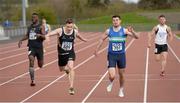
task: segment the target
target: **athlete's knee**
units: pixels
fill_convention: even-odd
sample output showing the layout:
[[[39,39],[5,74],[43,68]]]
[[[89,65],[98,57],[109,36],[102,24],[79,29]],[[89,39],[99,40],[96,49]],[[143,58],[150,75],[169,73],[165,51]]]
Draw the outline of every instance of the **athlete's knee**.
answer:
[[[166,64],[168,62],[166,60],[162,60],[162,64]]]
[[[119,69],[119,75],[120,79],[124,79],[124,69]]]
[[[70,71],[72,70],[72,72],[74,68],[73,65],[73,61],[69,61],[71,62],[68,62],[67,66]]]
[[[30,58],[29,63],[30,67],[34,67],[34,60],[31,60]]]
[[[159,60],[161,59],[156,57],[155,61],[156,59],[156,63],[157,62],[161,61]]]
[[[110,80],[114,80],[115,78],[115,74],[111,73],[109,73],[109,78]]]
[[[165,55],[162,56],[162,61],[167,61],[167,56]]]
[[[63,66],[59,66],[59,68],[60,72],[64,71],[65,67]]]
[[[29,58],[29,63],[30,67],[34,67],[34,56],[30,55]]]
[[[124,75],[122,74],[118,76],[120,77],[119,78],[122,80],[124,80]]]
[[[109,78],[112,82],[115,78],[115,68],[109,68],[108,73],[109,71]]]
[[[43,66],[43,61],[38,61],[38,67],[42,68]]]

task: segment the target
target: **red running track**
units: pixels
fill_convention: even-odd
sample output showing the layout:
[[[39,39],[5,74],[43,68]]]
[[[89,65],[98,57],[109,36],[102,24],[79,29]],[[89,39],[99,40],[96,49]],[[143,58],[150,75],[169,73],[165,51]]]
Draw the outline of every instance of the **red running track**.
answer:
[[[155,56],[154,58],[153,47],[147,50],[147,33],[142,31],[140,39],[136,40],[128,38],[127,45],[127,55],[126,53],[127,61],[127,66],[125,76],[126,81],[125,84],[125,97],[123,98],[118,97],[118,90],[119,84],[117,79],[118,75],[117,76],[111,93],[106,93],[106,87],[108,83],[107,67],[106,58],[107,52],[106,48],[107,43],[104,43],[100,51],[100,55],[95,58],[93,53],[97,45],[98,41],[102,34],[101,32],[80,32],[84,36],[90,40],[86,43],[79,40],[76,41],[75,46],[76,55],[75,68],[74,68],[76,73],[75,78],[75,89],[76,94],[72,96],[68,94],[68,82],[67,77],[64,73],[60,73],[58,69],[57,62],[56,37],[52,37],[50,42],[47,46],[47,51],[45,54],[45,63],[44,68],[40,69],[35,65],[36,73],[35,71],[36,84],[38,84],[34,87],[29,87],[30,79],[28,73],[28,64],[26,43],[24,41],[22,49],[17,48],[17,43],[1,44],[0,47],[0,102],[83,102],[134,102],[180,102],[180,63],[179,59],[180,55],[180,47],[179,49],[180,42],[178,39],[174,39],[169,45],[170,48],[166,70],[166,77],[159,77],[160,67],[159,63],[155,62]]]

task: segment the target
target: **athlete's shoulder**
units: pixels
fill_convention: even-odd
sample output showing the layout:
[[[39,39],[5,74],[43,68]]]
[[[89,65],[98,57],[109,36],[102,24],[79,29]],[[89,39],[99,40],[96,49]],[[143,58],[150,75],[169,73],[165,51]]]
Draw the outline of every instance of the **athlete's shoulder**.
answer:
[[[167,29],[172,28],[168,25],[165,25],[165,26]]]
[[[121,28],[124,32],[125,33],[127,29],[128,28],[122,27]]]
[[[155,25],[152,30],[153,31],[157,31],[159,28],[160,27],[159,24],[157,25]]]
[[[73,29],[76,34],[78,33],[78,30],[77,29]]]
[[[56,32],[55,33],[60,35],[61,37],[62,33],[62,28],[60,28],[62,27],[58,28],[52,31],[52,32]]]
[[[110,30],[110,26],[107,30],[106,28],[105,34],[108,35],[109,35]]]

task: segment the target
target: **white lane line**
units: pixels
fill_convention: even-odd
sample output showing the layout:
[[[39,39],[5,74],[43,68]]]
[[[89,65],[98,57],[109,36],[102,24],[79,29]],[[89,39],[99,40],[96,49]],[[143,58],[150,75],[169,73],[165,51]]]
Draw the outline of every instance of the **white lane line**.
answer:
[[[104,75],[99,79],[101,80],[98,80],[98,82],[96,84],[86,96],[81,103],[85,103],[85,102],[94,91],[97,87],[102,81],[105,77],[107,75],[108,71],[106,71]]]
[[[106,71],[104,75],[103,73],[103,75],[99,81],[98,80],[98,84],[97,82],[96,84],[86,96],[82,101],[81,103],[85,103],[86,99],[87,100],[97,87],[102,81],[105,77],[107,75],[108,71]],[[135,39],[132,39],[131,41],[125,49],[126,52],[127,50],[130,46],[131,46]]]
[[[19,48],[15,49],[2,52],[0,54],[1,55],[12,52],[23,50],[28,48],[26,47],[22,47],[24,48]],[[17,45],[17,47],[18,47],[18,46]]]
[[[2,86],[10,82],[15,80],[28,74],[29,74],[29,72],[25,72],[27,73],[24,73],[18,76],[7,81],[0,84],[0,86]],[[98,43],[96,42],[92,44],[85,47],[81,49],[76,51],[76,53],[78,53],[86,49],[91,47],[96,44]],[[45,67],[54,63],[58,60],[57,59],[55,60],[50,62],[44,65],[43,67]],[[35,67],[35,71],[39,70],[40,68],[37,67],[36,69]]]
[[[145,73],[145,77],[144,88],[144,94],[143,103],[147,103],[147,93],[148,79],[148,71],[149,57],[149,48],[147,48],[146,61]]]
[[[168,45],[168,46],[170,50],[178,61],[180,64],[180,59],[179,58],[175,53],[169,44]]]
[[[10,56],[2,58],[0,58],[0,61],[2,61],[6,59],[13,58],[11,57],[16,57],[21,55],[26,54],[26,52],[24,53],[19,53],[15,55]],[[51,48],[57,46],[53,44],[56,43],[56,40],[52,41],[54,42],[51,42],[50,46],[47,46],[47,48]],[[86,38],[88,38],[92,37],[97,38],[93,36],[95,36],[99,33],[94,33],[92,36],[92,34]],[[24,50],[26,48],[28,47],[24,47]],[[23,48],[19,49],[18,47],[19,50],[23,49]],[[93,38],[89,39],[89,40],[93,40],[91,39]],[[23,50],[22,52],[24,52]],[[9,51],[8,50],[8,52],[9,52]]]
[[[148,79],[148,81],[159,81],[174,82],[178,82],[180,79],[164,79],[161,78],[157,79]],[[99,82],[99,79],[92,79],[94,78],[86,79],[86,81],[83,77],[83,79],[78,79],[78,82]],[[22,81],[11,82],[10,85],[24,84],[28,84],[30,82],[26,81],[22,80]],[[126,78],[126,83],[127,81],[130,82],[144,82],[144,79],[136,79],[138,78],[134,79],[130,79]],[[52,82],[52,80],[48,80],[46,79],[50,79],[48,78],[45,79],[47,80],[38,80],[38,84],[44,83],[48,83]],[[64,82],[68,83],[68,81],[66,80],[63,80],[55,82],[58,83],[63,83],[61,82],[66,83]],[[109,81],[109,79],[105,79],[102,81],[107,82]],[[51,78],[52,79],[58,78],[60,76],[56,76],[56,77]],[[77,79],[77,76],[76,77]]]
[[[63,74],[63,75],[59,77],[50,83],[39,90],[28,97],[20,102],[20,103],[24,103],[25,102],[31,98],[39,93],[47,88],[52,85],[59,80],[65,76],[65,74]],[[96,56],[93,55],[91,56],[76,66],[75,65],[74,70],[76,69],[90,60]],[[99,52],[101,53],[107,49],[107,47],[106,47]]]
[[[134,79],[140,78],[144,78],[145,76],[145,74],[127,74],[126,73],[125,78],[129,79],[127,78],[136,78]],[[180,74],[167,74],[166,76],[170,77],[165,79],[165,80],[170,79],[176,78],[180,78]],[[84,77],[82,78],[87,77],[100,77],[104,75],[78,75],[75,77]],[[57,75],[51,75],[47,76],[36,76],[36,78],[54,78],[59,76]],[[153,79],[154,78],[155,80],[155,77],[159,76],[159,74],[148,74],[148,78],[149,76],[148,80]],[[13,76],[9,76],[8,74],[8,76],[4,75],[2,76],[0,76],[0,79],[8,79],[13,78]],[[29,76],[24,76],[26,77],[22,77],[21,79],[25,78],[29,78]],[[114,76],[117,77],[119,76]],[[160,80],[162,80],[161,78]]]
[[[25,59],[25,60],[12,64],[5,67],[0,68],[0,71],[10,67],[18,65],[28,61],[28,59]],[[44,56],[57,52],[57,50],[52,50],[54,51],[49,52],[46,54]],[[100,37],[101,36],[99,36],[89,39],[89,41],[94,40]],[[79,45],[85,42],[79,42],[75,44],[75,46]]]

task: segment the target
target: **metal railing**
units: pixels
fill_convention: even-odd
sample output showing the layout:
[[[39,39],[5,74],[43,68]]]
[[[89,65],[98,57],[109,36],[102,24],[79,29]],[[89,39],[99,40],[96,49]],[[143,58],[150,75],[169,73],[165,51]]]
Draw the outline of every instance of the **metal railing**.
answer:
[[[97,32],[103,32],[110,26],[112,25],[106,24],[77,24],[77,27],[78,25],[80,31],[85,31],[83,32],[89,31],[94,32],[92,31]],[[4,36],[9,37],[13,38],[11,37],[13,37],[25,35],[27,31],[27,27],[9,27],[7,28],[3,28],[4,30],[3,29],[4,33]],[[132,25],[136,31],[151,31],[154,25],[152,24],[134,24]],[[169,24],[171,27],[173,31],[177,31],[180,30],[180,24]],[[58,25],[54,25],[50,27],[52,27],[52,30],[57,28],[61,26]],[[125,27],[129,25],[130,24],[124,24],[123,26]]]

